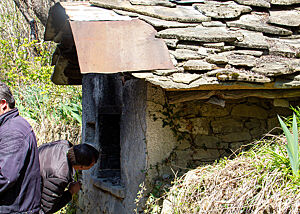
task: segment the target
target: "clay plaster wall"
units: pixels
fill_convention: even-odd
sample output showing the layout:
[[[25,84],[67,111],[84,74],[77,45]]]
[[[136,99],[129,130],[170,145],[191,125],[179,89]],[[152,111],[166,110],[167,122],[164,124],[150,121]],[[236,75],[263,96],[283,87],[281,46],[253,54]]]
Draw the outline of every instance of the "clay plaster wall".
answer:
[[[146,85],[144,81],[140,80],[134,80],[126,82],[122,92],[115,90],[118,96],[124,96],[122,107],[122,112],[120,124],[120,140],[121,150],[120,154],[121,166],[121,186],[110,185],[98,179],[99,173],[99,163],[90,170],[83,171],[82,180],[83,185],[81,193],[79,197],[79,207],[77,210],[78,213],[86,214],[115,213],[121,214],[125,213],[132,214],[135,207],[134,201],[139,190],[139,186],[145,179],[145,173],[147,159],[146,154],[145,134],[146,128],[145,120],[146,104]],[[92,142],[97,148],[102,135],[98,133],[100,129],[100,123],[97,119],[97,102],[102,102],[104,94],[108,91],[105,85],[106,75],[90,75],[84,75],[83,82],[83,143]],[[120,79],[115,78],[115,87],[122,88]],[[112,90],[110,90],[109,99],[113,99]],[[111,86],[114,84],[108,84]]]

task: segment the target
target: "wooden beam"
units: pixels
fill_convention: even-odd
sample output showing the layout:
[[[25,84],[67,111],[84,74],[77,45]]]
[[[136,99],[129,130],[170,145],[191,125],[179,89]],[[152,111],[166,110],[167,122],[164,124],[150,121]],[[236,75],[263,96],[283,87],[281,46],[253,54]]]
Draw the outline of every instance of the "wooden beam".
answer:
[[[216,96],[222,99],[240,99],[248,97],[254,97],[270,99],[287,98],[299,97],[300,95],[300,89],[277,89],[273,90],[225,90],[203,91],[191,91],[179,92],[167,91],[167,94],[169,102],[173,104],[183,102],[195,100],[199,100],[208,99],[213,96]]]

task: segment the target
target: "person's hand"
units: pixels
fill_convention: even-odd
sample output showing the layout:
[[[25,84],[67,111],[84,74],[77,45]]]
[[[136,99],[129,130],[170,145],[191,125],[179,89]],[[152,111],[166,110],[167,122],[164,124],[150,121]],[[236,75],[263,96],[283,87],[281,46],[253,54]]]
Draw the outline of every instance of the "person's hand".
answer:
[[[69,192],[73,195],[77,193],[78,193],[81,188],[81,185],[83,185],[79,182],[73,182],[69,184],[69,189],[68,187]]]

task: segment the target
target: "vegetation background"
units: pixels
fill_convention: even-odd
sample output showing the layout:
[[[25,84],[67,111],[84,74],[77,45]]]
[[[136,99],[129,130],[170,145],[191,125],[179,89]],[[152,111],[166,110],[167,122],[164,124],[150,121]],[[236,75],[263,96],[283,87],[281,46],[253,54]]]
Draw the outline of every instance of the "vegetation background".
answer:
[[[37,30],[30,28],[28,22],[20,12],[13,0],[0,0],[0,80],[6,83],[11,89],[16,100],[16,104],[20,112],[20,115],[27,119],[35,131],[38,145],[49,142],[62,139],[68,140],[74,144],[80,143],[81,137],[81,114],[82,110],[81,103],[81,86],[62,86],[54,85],[50,80],[54,68],[51,64],[52,53],[54,52],[55,44],[43,41],[43,36],[44,28],[37,18],[32,14],[36,23]],[[64,208],[56,213],[75,213],[75,207],[76,195],[74,200]]]
[[[254,142],[252,150],[237,154],[231,159],[223,159],[212,165],[203,166],[189,172],[183,176],[175,178],[171,186],[157,182],[147,199],[144,213],[273,213],[300,213],[300,189],[298,137],[293,144],[297,151],[294,155],[295,164],[291,164],[291,153],[287,148],[287,136],[274,136]],[[21,115],[29,121],[35,131],[39,145],[44,143],[62,139],[68,140],[75,144],[80,143],[81,135],[81,86],[56,86],[50,80],[53,69],[51,62],[51,56],[55,47],[54,43],[43,42],[44,27],[32,13],[37,25],[38,31],[33,30],[15,5],[16,0],[0,0],[0,80],[6,82],[13,91]],[[57,213],[75,213],[75,207],[73,202]],[[296,127],[292,125],[291,118],[287,118],[286,122],[290,128],[294,128],[292,136],[295,137]],[[299,128],[300,118],[300,111],[298,107],[293,109],[296,114]],[[291,165],[297,166],[297,170],[293,170]],[[137,197],[137,205],[141,198]],[[139,197],[145,197],[141,193]],[[142,186],[141,191],[145,191]]]
[[[43,37],[44,27],[35,19],[38,29],[35,33],[31,31],[30,26],[16,7],[13,0],[1,0],[0,5],[0,68],[1,72],[0,75],[1,80],[7,83],[13,91],[20,114],[27,119],[33,127],[37,137],[38,144],[40,145],[44,143],[62,139],[68,140],[75,144],[80,143],[81,133],[81,86],[61,86],[55,85],[49,80],[53,71],[53,66],[51,66],[51,56],[55,47],[54,43],[47,42],[43,42]],[[36,36],[41,40],[32,40]],[[39,35],[32,35],[36,33]]]

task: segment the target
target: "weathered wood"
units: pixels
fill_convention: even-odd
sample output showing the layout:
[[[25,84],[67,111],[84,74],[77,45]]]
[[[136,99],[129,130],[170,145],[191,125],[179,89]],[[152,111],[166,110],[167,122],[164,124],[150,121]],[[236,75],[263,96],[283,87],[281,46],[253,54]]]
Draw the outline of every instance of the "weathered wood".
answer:
[[[281,90],[277,89],[279,90],[227,90],[219,91],[221,90],[209,91],[195,91],[175,92],[171,91],[167,92],[168,99],[170,103],[177,103],[195,100],[209,99],[212,96],[216,96],[222,99],[239,99],[249,97],[254,97],[270,99],[284,98],[288,98],[299,97],[300,95],[300,89],[291,89]]]

